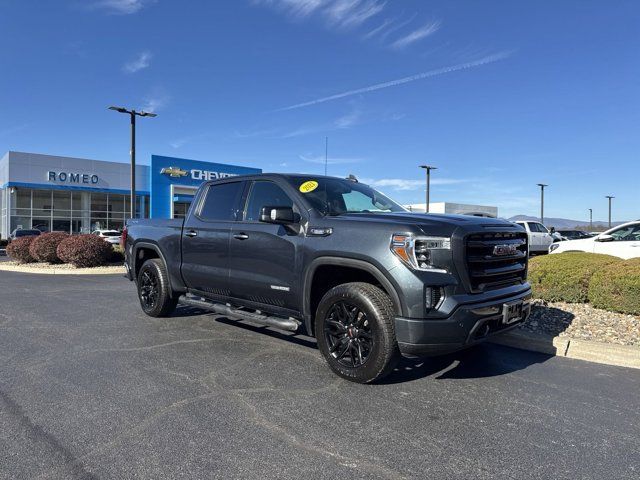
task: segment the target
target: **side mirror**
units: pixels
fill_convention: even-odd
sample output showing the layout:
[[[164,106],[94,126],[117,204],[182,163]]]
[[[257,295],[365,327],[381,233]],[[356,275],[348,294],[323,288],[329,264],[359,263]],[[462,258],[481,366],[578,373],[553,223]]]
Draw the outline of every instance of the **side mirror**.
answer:
[[[614,238],[612,235],[604,234],[595,238],[595,241],[600,242],[609,242],[614,240]]]
[[[260,221],[265,223],[278,224],[290,224],[295,223],[295,215],[292,207],[286,207],[266,206],[261,208],[260,215]]]

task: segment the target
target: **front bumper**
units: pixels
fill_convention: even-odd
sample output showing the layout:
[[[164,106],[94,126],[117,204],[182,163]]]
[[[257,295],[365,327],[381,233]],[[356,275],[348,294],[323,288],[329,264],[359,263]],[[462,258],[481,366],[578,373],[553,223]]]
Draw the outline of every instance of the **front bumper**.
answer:
[[[516,295],[497,298],[478,303],[461,305],[448,317],[444,319],[419,319],[399,317],[395,317],[395,328],[396,336],[401,353],[408,355],[438,355],[453,352],[481,342],[494,335],[505,332],[514,328],[526,321],[531,311],[531,289],[527,290]],[[503,305],[519,301],[523,301],[522,314],[519,320],[507,324],[503,324]]]

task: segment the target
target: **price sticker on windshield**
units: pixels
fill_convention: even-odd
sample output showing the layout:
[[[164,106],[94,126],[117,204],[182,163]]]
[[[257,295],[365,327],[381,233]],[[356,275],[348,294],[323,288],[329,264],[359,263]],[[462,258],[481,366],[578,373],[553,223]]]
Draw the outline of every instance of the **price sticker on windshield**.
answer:
[[[305,193],[309,193],[315,190],[318,186],[318,182],[316,181],[307,181],[300,185],[299,190],[300,192]]]

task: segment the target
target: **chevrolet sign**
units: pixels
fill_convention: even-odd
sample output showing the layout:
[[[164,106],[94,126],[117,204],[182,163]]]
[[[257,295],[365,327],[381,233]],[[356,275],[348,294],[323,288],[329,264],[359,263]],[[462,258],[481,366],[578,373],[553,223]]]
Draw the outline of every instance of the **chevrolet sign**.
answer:
[[[177,178],[182,177],[188,175],[188,172],[177,167],[169,166],[171,167],[168,167],[162,168],[160,173],[163,174],[169,175],[171,177]]]
[[[218,179],[236,176],[236,174],[231,174],[227,173],[193,169],[189,171],[183,170],[178,167],[169,166],[171,167],[165,167],[161,169],[160,173],[175,178],[190,176],[192,180],[203,181],[216,180]]]

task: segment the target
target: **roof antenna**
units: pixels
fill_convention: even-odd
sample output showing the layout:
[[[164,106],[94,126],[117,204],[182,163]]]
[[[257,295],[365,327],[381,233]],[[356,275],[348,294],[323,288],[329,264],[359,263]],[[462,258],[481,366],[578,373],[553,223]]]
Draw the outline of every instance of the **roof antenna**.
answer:
[[[325,166],[324,175],[327,176],[328,155],[328,137],[329,136],[325,137]]]

